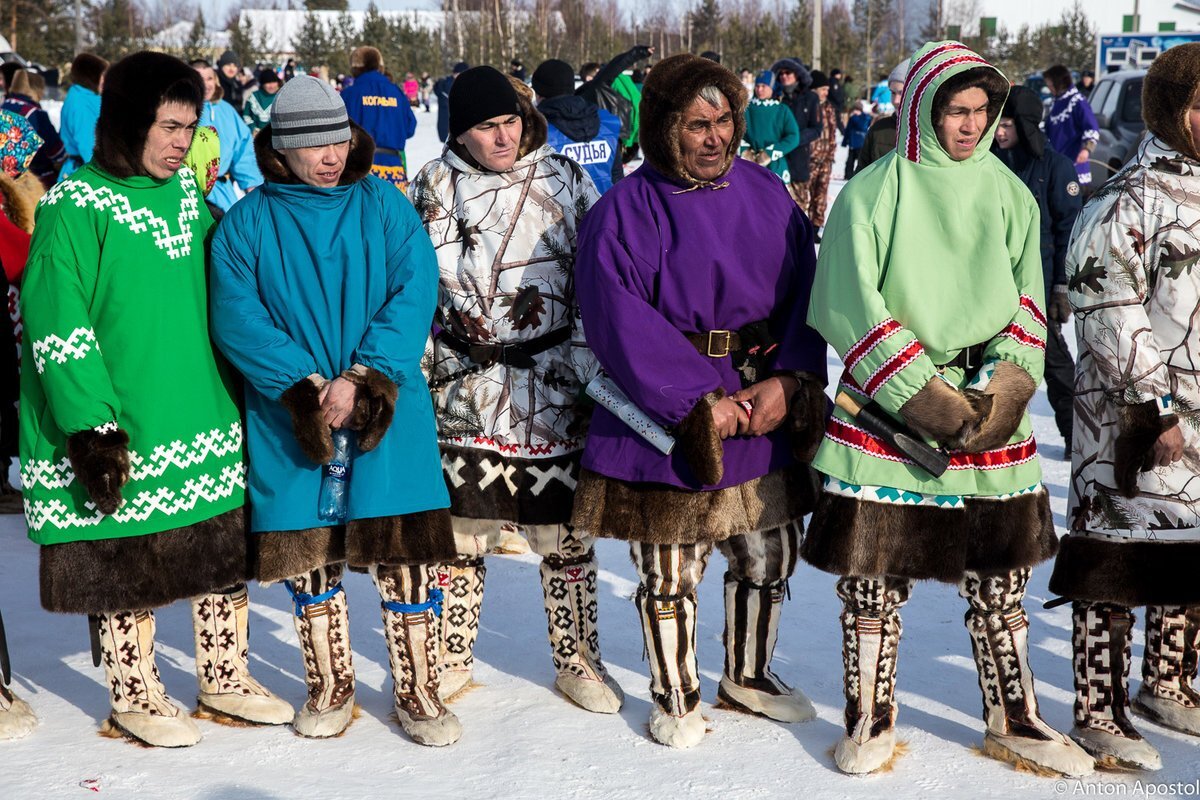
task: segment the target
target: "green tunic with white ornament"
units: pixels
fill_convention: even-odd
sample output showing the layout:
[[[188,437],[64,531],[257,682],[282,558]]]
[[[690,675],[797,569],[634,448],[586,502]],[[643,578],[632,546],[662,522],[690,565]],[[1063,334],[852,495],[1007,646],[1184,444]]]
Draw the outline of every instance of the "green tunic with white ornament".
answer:
[[[185,167],[169,179],[112,177],[91,163],[54,187],[40,202],[22,292],[22,309],[25,322],[21,395],[21,476],[30,538],[41,545],[142,536],[193,525],[243,506],[245,477],[241,420],[227,369],[215,354],[208,333],[205,242],[213,223],[193,173]],[[100,514],[75,476],[67,456],[67,438],[77,432],[118,426],[130,436],[130,479],[122,489],[123,503],[112,515]]]

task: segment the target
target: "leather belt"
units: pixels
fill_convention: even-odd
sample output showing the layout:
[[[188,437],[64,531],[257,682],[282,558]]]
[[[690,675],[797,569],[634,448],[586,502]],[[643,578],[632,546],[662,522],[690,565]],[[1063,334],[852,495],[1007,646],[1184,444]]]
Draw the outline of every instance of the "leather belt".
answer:
[[[485,343],[468,341],[457,336],[446,329],[442,329],[437,338],[450,349],[485,367],[498,363],[517,368],[528,369],[536,365],[535,356],[569,340],[571,333],[570,327],[563,327],[530,340],[511,343]]]
[[[738,331],[724,330],[713,330],[706,333],[686,334],[686,338],[701,354],[711,358],[722,358],[728,356],[733,351],[741,350],[741,337]]]

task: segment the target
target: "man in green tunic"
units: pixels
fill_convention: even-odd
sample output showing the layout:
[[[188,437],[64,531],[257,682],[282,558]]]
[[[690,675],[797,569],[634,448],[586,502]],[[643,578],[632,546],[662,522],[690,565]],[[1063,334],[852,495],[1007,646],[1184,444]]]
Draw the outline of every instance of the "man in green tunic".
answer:
[[[215,356],[208,334],[204,242],[213,224],[194,173],[183,165],[203,102],[203,86],[194,70],[170,56],[145,52],[126,57],[107,72],[93,160],[48,192],[40,205],[23,287],[24,339],[20,457],[29,535],[41,548],[41,602],[50,611],[91,614],[102,655],[116,729],[154,746],[188,746],[200,740],[198,727],[166,694],[154,664],[154,607],[192,597],[201,707],[254,723],[281,724],[293,718],[291,708],[255,681],[247,671],[246,529],[244,515],[245,470],[240,417],[226,368]]]
[[[835,752],[839,768],[849,773],[871,772],[885,765],[894,754],[895,686],[901,610],[916,579],[954,582],[970,607],[966,617],[983,692],[986,755],[1073,777],[1091,772],[1094,762],[1078,746],[1046,724],[1039,713],[1027,657],[1028,621],[1022,602],[1032,566],[1054,554],[1057,543],[1026,407],[1043,372],[1046,330],[1037,207],[1025,186],[988,150],[1009,84],[996,69],[958,42],[928,43],[913,56],[898,114],[898,147],[846,185],[832,211],[818,263],[808,320],[840,354],[846,367],[838,390],[840,397],[813,466],[826,475],[801,555],[816,567],[840,575],[845,671],[845,736]],[[922,438],[950,450],[949,469],[935,478],[845,410],[869,402]]]

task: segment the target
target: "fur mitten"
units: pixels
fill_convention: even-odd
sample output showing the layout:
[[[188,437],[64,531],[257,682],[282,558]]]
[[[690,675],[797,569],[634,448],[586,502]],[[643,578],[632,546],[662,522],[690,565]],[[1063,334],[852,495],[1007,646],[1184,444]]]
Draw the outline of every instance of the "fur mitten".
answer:
[[[1025,410],[1036,389],[1036,385],[1027,371],[1012,362],[1000,361],[996,365],[991,379],[981,393],[991,398],[991,408],[977,432],[963,439],[960,449],[972,452],[979,452],[1000,447],[1008,443],[1023,419]],[[963,390],[969,395],[978,394],[975,390]]]
[[[991,397],[978,392],[967,393],[960,391],[936,375],[900,408],[900,413],[907,425],[920,435],[935,440],[941,445],[958,450],[964,441],[975,435],[991,410]]]
[[[810,463],[814,457],[823,437],[830,408],[830,404],[822,384],[816,377],[806,373],[796,373],[799,385],[792,399],[790,414],[792,453],[797,460],[803,463]]]
[[[310,376],[297,382],[282,394],[281,403],[288,411],[292,419],[294,435],[305,455],[316,464],[326,464],[333,458],[332,431],[323,418],[320,399],[320,390],[324,382],[319,376]]]
[[[680,451],[693,473],[704,486],[718,484],[723,476],[723,443],[717,432],[712,413],[712,406],[725,395],[724,390],[719,388],[700,398],[689,413],[677,426],[676,437]]]
[[[126,431],[112,424],[111,429],[100,430],[94,429],[81,431],[70,435],[67,440],[67,452],[73,471],[87,492],[89,497],[103,515],[113,514],[122,503],[120,488],[128,481],[130,473],[129,437]]]
[[[1160,415],[1157,401],[1152,400],[1141,403],[1118,407],[1118,435],[1115,443],[1114,462],[1114,475],[1118,490],[1125,498],[1136,498],[1140,492],[1137,483],[1138,473],[1150,470],[1154,465],[1154,446],[1159,436],[1179,424],[1178,415]]]
[[[398,392],[398,386],[376,369],[357,364],[342,372],[341,377],[355,385],[354,407],[345,427],[358,431],[358,448],[364,452],[374,449],[380,442],[393,419]]]

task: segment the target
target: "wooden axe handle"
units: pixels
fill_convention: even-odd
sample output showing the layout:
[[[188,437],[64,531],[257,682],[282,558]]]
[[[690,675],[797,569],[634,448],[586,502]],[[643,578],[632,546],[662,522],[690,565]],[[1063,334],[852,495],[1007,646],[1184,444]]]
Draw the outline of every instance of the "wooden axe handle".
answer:
[[[835,405],[852,416],[856,417],[864,406],[845,392],[838,392],[835,398]]]

